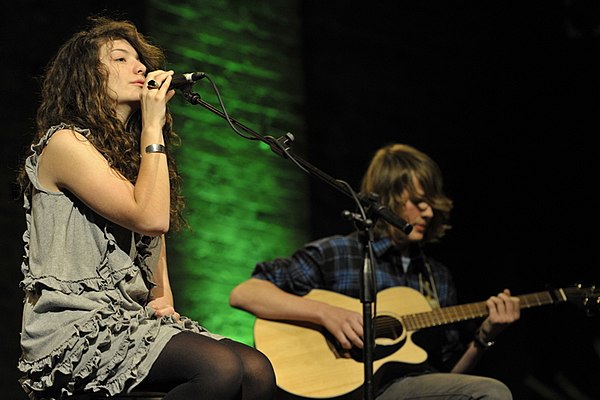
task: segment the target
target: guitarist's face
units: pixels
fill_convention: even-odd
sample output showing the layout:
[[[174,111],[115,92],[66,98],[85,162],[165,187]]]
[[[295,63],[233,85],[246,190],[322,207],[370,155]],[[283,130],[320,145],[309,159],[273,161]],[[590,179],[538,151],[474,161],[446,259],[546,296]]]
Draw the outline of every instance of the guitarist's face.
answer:
[[[412,231],[408,234],[408,240],[411,242],[418,242],[424,239],[428,226],[433,216],[433,209],[425,200],[425,196],[420,184],[416,184],[417,193],[413,194],[409,194],[405,189],[403,196],[405,200],[401,214],[413,227]]]

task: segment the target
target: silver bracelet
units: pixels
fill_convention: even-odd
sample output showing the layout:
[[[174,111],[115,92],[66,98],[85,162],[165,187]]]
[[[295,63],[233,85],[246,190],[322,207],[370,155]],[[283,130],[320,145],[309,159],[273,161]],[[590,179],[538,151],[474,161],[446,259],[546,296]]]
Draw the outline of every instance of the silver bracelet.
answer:
[[[164,145],[160,144],[149,144],[145,149],[145,153],[166,153],[166,149]]]

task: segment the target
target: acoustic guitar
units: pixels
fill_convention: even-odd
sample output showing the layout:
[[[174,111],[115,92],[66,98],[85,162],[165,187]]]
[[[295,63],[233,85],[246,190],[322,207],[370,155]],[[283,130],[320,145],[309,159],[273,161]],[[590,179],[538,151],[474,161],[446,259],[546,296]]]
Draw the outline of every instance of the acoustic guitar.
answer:
[[[257,318],[254,328],[255,347],[264,353],[272,363],[275,371],[278,387],[294,397],[313,398],[354,397],[346,395],[359,393],[364,381],[364,369],[361,350],[344,351],[330,333],[320,326],[292,321],[276,321]],[[429,303],[421,293],[409,287],[392,287],[379,292],[377,296],[377,308],[374,324],[373,372],[375,376],[386,367],[399,363],[403,365],[417,365],[426,361],[428,353],[410,340],[413,334],[422,329],[488,316],[485,301],[436,309],[432,309]],[[598,306],[598,291],[594,288],[574,287],[535,293],[519,296],[521,309],[566,302],[573,302],[586,306]],[[305,297],[361,313],[362,305],[358,299],[325,290],[313,289]]]

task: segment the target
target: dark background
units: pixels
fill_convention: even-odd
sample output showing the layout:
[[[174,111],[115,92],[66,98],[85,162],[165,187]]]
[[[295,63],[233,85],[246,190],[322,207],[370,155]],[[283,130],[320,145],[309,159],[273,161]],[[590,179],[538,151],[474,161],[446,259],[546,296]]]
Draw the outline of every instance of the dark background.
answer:
[[[432,155],[444,171],[447,193],[455,202],[451,230],[441,243],[431,246],[429,252],[452,268],[462,303],[482,300],[508,286],[517,295],[577,283],[596,284],[600,276],[596,263],[597,189],[598,156],[595,147],[599,100],[600,3],[588,1],[512,1],[492,2],[401,1],[393,3],[347,6],[342,2],[325,2],[327,6],[312,1],[305,11],[305,34],[310,158],[322,169],[359,187],[360,177],[375,149],[388,142],[406,142]],[[600,371],[600,321],[566,305],[525,310],[521,321],[502,335],[477,372],[497,377],[509,384],[516,399],[600,399],[597,377]],[[312,183],[313,230],[316,237],[350,228],[339,216],[341,206],[350,204],[319,182]]]
[[[444,171],[447,193],[455,202],[451,230],[445,239],[429,249],[430,254],[448,264],[456,278],[461,302],[480,301],[508,286],[517,295],[580,282],[589,285],[600,281],[597,263],[597,163],[596,146],[600,66],[600,6],[596,1],[570,0],[479,2],[406,0],[363,3],[312,0],[299,2],[304,28],[303,57],[306,75],[308,149],[305,158],[327,173],[358,188],[361,175],[375,149],[389,142],[408,142],[432,156]],[[105,9],[120,11],[144,29],[143,1],[59,2],[23,1],[3,10],[1,80],[5,133],[2,147],[2,195],[9,201],[2,206],[5,277],[2,281],[2,376],[8,399],[24,399],[15,382],[21,300],[18,288],[23,226],[20,201],[14,201],[12,179],[23,149],[29,142],[39,87],[35,79],[54,51],[78,27],[87,15]],[[522,320],[502,335],[476,372],[500,378],[512,387],[516,399],[600,399],[600,390],[596,382],[600,368],[600,322],[567,304],[524,310]],[[316,237],[353,229],[339,216],[342,209],[352,207],[348,200],[321,182],[311,180],[312,235]]]

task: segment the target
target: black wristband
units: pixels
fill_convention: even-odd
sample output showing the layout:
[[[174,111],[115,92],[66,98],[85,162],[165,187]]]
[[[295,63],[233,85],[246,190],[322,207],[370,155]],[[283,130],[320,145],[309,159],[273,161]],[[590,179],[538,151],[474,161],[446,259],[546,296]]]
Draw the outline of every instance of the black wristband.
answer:
[[[486,350],[493,346],[495,342],[490,340],[483,340],[481,336],[481,330],[480,328],[475,331],[473,341],[476,347]]]

